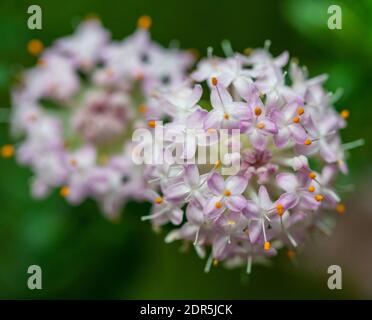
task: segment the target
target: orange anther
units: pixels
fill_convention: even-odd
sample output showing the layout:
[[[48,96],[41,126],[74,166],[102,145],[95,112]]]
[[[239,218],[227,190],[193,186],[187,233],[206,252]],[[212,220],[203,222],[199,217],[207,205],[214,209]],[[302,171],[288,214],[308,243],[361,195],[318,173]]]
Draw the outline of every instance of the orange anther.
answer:
[[[224,193],[224,195],[228,197],[231,196],[231,191],[229,190],[225,190]]]
[[[161,204],[163,202],[163,198],[161,197],[156,197],[154,200],[155,203],[157,204]]]
[[[8,144],[9,145],[4,145],[1,149],[1,156],[4,158],[9,158],[13,156],[14,154],[14,148],[13,146]]]
[[[260,107],[256,107],[254,110],[254,112],[256,116],[260,116],[262,112],[262,109]]]
[[[342,118],[346,120],[350,115],[350,114],[349,110],[345,110],[347,109],[343,110],[342,110],[340,114]]]
[[[340,214],[344,214],[346,210],[346,208],[344,204],[340,202],[341,203],[338,203],[336,207],[336,211]]]
[[[282,204],[278,203],[276,206],[276,211],[279,216],[282,216],[284,212],[284,208]]]
[[[70,193],[70,188],[66,186],[63,186],[60,190],[60,195],[63,197],[67,197]]]
[[[137,27],[145,30],[150,28],[152,24],[152,20],[150,16],[146,15],[144,15],[140,17],[137,22]]]
[[[156,126],[156,121],[154,120],[149,120],[148,122],[148,126],[151,128],[155,128]]]
[[[269,251],[271,247],[271,246],[270,242],[266,241],[264,244],[264,249],[265,251]]]
[[[303,107],[299,107],[297,110],[297,114],[301,116],[302,115],[303,115],[305,111]]]
[[[217,201],[215,204],[215,208],[219,209],[222,208],[222,202],[221,201]]]
[[[293,119],[294,124],[295,123],[299,123],[300,122],[300,118],[297,116],[296,115]]]
[[[316,178],[316,174],[314,172],[310,172],[308,175],[309,178],[311,179],[315,179]]]
[[[44,47],[43,43],[39,40],[37,39],[33,39],[29,41],[27,45],[27,49],[30,54],[36,56],[40,54],[43,51]]]

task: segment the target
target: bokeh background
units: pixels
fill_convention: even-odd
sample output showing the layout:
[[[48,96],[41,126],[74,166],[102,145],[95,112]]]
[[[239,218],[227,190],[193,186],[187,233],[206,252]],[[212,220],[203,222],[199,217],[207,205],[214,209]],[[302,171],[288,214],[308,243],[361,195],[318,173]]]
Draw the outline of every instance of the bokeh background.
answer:
[[[9,91],[15,76],[23,68],[34,64],[36,59],[27,53],[26,46],[29,39],[38,38],[48,45],[56,38],[71,33],[76,24],[89,14],[96,13],[117,40],[134,31],[137,18],[146,13],[153,18],[152,36],[164,45],[177,38],[183,48],[196,48],[205,56],[207,46],[213,46],[217,53],[221,53],[221,41],[228,38],[236,50],[262,46],[266,38],[272,41],[271,51],[275,54],[287,50],[309,68],[311,76],[326,72],[330,75],[327,88],[333,91],[340,87],[345,91],[336,108],[350,110],[349,127],[342,133],[345,142],[365,138],[365,145],[353,151],[349,161],[351,174],[340,182],[348,192],[342,193],[348,211],[338,219],[334,232],[330,237],[318,236],[309,240],[305,249],[292,262],[283,254],[279,255],[270,266],[256,266],[249,278],[243,270],[228,271],[221,267],[213,268],[208,275],[203,272],[204,262],[191,250],[181,254],[179,243],[164,245],[164,235],[151,232],[149,224],[140,222],[140,217],[147,209],[146,204],[130,203],[124,210],[120,221],[113,223],[104,219],[93,201],[72,208],[56,193],[44,201],[36,201],[31,198],[29,190],[30,171],[17,165],[13,159],[0,159],[0,298],[52,298],[179,299],[183,298],[236,299],[258,298],[331,299],[347,298],[360,299],[372,298],[372,120],[372,2],[368,0],[351,1],[303,0],[266,1],[230,0],[190,0],[186,1],[164,0],[158,1],[140,0],[18,1],[0,0],[0,145],[11,143],[6,108],[10,108]],[[27,267],[33,264],[41,265],[43,272],[43,290],[30,291],[27,287]],[[329,290],[327,286],[327,267],[333,264],[341,265],[343,273],[343,290]],[[32,30],[27,29],[27,7],[32,4],[40,5],[43,12],[43,30]],[[342,30],[328,30],[327,25],[327,7],[332,4],[339,4],[342,9]]]

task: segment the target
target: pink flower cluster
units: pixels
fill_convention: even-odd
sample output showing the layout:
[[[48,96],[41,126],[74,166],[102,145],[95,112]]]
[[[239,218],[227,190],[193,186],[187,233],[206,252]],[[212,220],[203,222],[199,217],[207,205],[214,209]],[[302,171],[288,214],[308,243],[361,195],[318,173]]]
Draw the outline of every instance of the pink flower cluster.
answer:
[[[151,41],[148,30],[152,20],[144,15],[138,22],[138,28],[134,34],[120,41],[111,40],[109,32],[105,30],[97,19],[90,19],[80,24],[74,34],[57,40],[51,47],[43,51],[35,67],[23,72],[20,85],[12,93],[13,107],[12,130],[14,135],[21,138],[16,151],[18,161],[31,167],[34,174],[32,181],[32,192],[35,197],[45,197],[56,186],[69,203],[76,204],[89,197],[97,200],[106,214],[112,217],[120,213],[121,206],[128,198],[142,199],[145,186],[141,169],[132,163],[130,154],[132,130],[150,117],[158,116],[161,112],[152,96],[159,87],[163,90],[176,86],[185,78],[187,70],[193,62],[192,54],[175,49],[166,49]],[[34,40],[29,46],[31,52],[36,52],[42,45]]]
[[[206,270],[219,261],[230,267],[246,265],[249,273],[253,262],[259,262],[277,254],[279,249],[286,247],[291,256],[313,228],[322,228],[325,215],[333,210],[343,213],[345,208],[335,190],[334,181],[339,172],[348,173],[344,158],[347,147],[341,143],[340,130],[345,127],[348,112],[337,113],[333,105],[335,97],[324,89],[323,84],[326,79],[324,75],[309,79],[306,69],[292,61],[285,72],[289,57],[287,51],[274,58],[266,48],[253,50],[250,54],[234,54],[226,58],[212,56],[200,61],[188,82],[157,97],[171,121],[162,125],[164,130],[184,130],[188,128],[196,128],[207,134],[212,132],[218,135],[219,129],[240,130],[239,152],[229,156],[231,161],[238,161],[239,169],[234,175],[224,176],[221,172],[221,165],[227,161],[224,155],[214,164],[183,163],[170,163],[149,165],[146,172],[149,182],[147,196],[153,203],[151,215],[144,216],[143,220],[151,220],[155,228],[170,223],[178,227],[167,235],[166,242],[178,240],[193,244],[200,257],[208,256]],[[184,150],[183,157],[189,159],[197,154],[194,144],[192,148]],[[164,140],[164,150],[175,142]],[[154,117],[151,127],[156,127],[159,119]],[[201,107],[210,104],[210,109]]]
[[[200,61],[195,71],[187,75],[193,60],[192,54],[176,49],[166,49],[151,41],[148,31],[152,19],[144,15],[139,20],[136,32],[124,40],[114,41],[98,20],[87,20],[80,25],[74,34],[60,39],[42,53],[36,67],[23,72],[20,83],[13,92],[13,134],[21,138],[16,150],[18,161],[32,168],[32,190],[35,197],[45,197],[54,188],[58,188],[70,204],[77,204],[88,198],[94,198],[108,217],[116,217],[127,199],[148,200],[153,203],[150,214],[142,217],[151,221],[155,229],[168,224],[178,226],[167,235],[166,242],[178,240],[193,244],[199,256],[208,256],[206,270],[219,261],[230,267],[245,265],[250,273],[252,263],[264,261],[276,254],[284,246],[291,255],[313,229],[323,228],[327,211],[343,213],[345,209],[336,191],[334,182],[339,172],[347,173],[345,158],[347,149],[354,145],[341,143],[340,130],[346,126],[347,111],[337,112],[333,105],[337,97],[323,88],[326,76],[308,78],[307,70],[289,59],[288,52],[273,58],[267,48],[253,50],[247,54],[231,53],[226,59],[211,55]],[[132,132],[148,128],[155,137],[148,145],[156,156],[182,149],[176,156],[178,161],[163,161],[137,166],[132,158],[137,145]],[[235,152],[220,151],[215,163],[194,162],[201,150],[211,153],[222,144]],[[173,133],[186,133],[186,144],[180,145]],[[224,170],[225,164],[239,169],[227,175]],[[11,146],[1,149],[5,157],[13,153]],[[38,51],[42,45],[34,42],[30,51]],[[166,136],[156,136],[160,127]],[[232,134],[223,137],[222,131]]]

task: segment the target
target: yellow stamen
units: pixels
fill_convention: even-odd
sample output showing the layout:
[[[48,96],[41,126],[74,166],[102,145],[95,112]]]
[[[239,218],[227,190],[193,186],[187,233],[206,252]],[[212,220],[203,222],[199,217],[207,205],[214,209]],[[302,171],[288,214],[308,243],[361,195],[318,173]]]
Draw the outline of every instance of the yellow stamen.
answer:
[[[271,247],[271,246],[270,242],[266,241],[264,244],[264,249],[265,251],[269,251]]]
[[[221,161],[219,160],[217,160],[214,166],[215,169],[219,168],[221,165]]]
[[[156,126],[156,121],[154,120],[149,120],[148,122],[148,126],[151,128],[155,128]]]
[[[261,122],[257,124],[257,128],[262,129],[266,128],[265,127],[265,124],[262,122]]]
[[[314,172],[310,172],[308,175],[309,178],[311,179],[315,179],[316,178],[316,174]]]
[[[308,138],[304,141],[304,145],[308,145],[307,146],[312,144],[312,143],[311,139]]]
[[[304,114],[305,111],[303,107],[299,107],[297,110],[297,114],[300,116]]]
[[[138,72],[135,77],[138,81],[142,81],[144,78],[144,74],[140,72]]]
[[[73,167],[76,167],[77,165],[77,160],[76,159],[72,159],[71,158],[70,163]]]
[[[296,115],[293,119],[294,124],[295,123],[299,123],[300,122],[300,118],[297,116]]]
[[[216,259],[214,259],[213,262],[213,266],[216,267],[218,266],[219,261]]]
[[[65,198],[66,197],[70,194],[70,188],[66,186],[63,186],[60,190],[60,195]]]
[[[324,199],[323,195],[320,194],[316,194],[318,195],[314,195],[316,196],[314,197],[316,201],[320,202]]]
[[[219,209],[222,208],[222,202],[221,201],[217,201],[215,204],[215,208]]]
[[[296,254],[294,250],[290,249],[289,248],[287,252],[287,256],[289,259],[293,259],[294,258]]]
[[[224,119],[229,120],[230,117],[229,114],[225,113],[224,115]]]
[[[101,154],[98,159],[100,164],[104,165],[108,163],[107,162],[109,161],[109,158],[107,154]]]
[[[276,206],[276,211],[279,216],[282,216],[284,212],[284,208],[282,204],[278,203]]]
[[[291,62],[295,64],[299,64],[299,58],[297,57],[292,57],[291,60]]]
[[[227,224],[230,226],[232,226],[236,224],[236,222],[232,220],[228,220]]]
[[[340,214],[344,214],[346,210],[346,206],[342,203],[340,203],[342,202],[338,203],[336,207],[336,211]]]
[[[30,54],[36,56],[40,54],[43,51],[44,47],[43,43],[39,40],[37,39],[33,39],[29,41],[27,45],[27,49]]]
[[[262,109],[260,107],[256,107],[254,110],[256,116],[260,116],[262,112]]]
[[[218,79],[216,77],[212,77],[211,80],[211,82],[213,86],[217,86],[218,82]]]
[[[199,59],[200,55],[200,51],[199,53],[198,49],[194,48],[191,48],[187,50],[194,58],[195,60]]]
[[[342,118],[346,120],[348,117],[349,119],[350,114],[349,110],[345,110],[347,109],[343,110],[342,110],[340,114]]]
[[[114,74],[113,70],[110,68],[109,68],[105,70],[107,77],[112,78]]]
[[[37,66],[42,67],[46,67],[47,63],[45,60],[46,59],[40,59],[42,58],[38,59],[37,64],[36,62]]]
[[[139,107],[139,109],[138,109],[140,113],[146,113],[147,111],[147,106],[145,104],[141,104]]]
[[[308,191],[312,193],[313,192],[315,191],[315,187],[311,185],[308,187]]]
[[[146,15],[144,15],[140,17],[137,22],[137,26],[138,28],[146,30],[150,28],[152,24],[152,20],[150,16]]]
[[[253,51],[253,49],[248,47],[249,48],[245,48],[243,52],[244,52],[245,55],[250,55]]]
[[[4,145],[1,149],[1,156],[4,158],[9,158],[13,156],[14,154],[14,148],[13,146],[8,144],[9,145]]]
[[[161,197],[156,197],[154,200],[155,203],[157,204],[161,204],[163,202],[163,198]]]
[[[100,21],[100,18],[98,14],[92,12],[92,13],[87,14],[84,19],[86,20],[84,21]]]
[[[225,190],[224,193],[224,195],[228,197],[229,196],[231,196],[231,191],[229,190]]]

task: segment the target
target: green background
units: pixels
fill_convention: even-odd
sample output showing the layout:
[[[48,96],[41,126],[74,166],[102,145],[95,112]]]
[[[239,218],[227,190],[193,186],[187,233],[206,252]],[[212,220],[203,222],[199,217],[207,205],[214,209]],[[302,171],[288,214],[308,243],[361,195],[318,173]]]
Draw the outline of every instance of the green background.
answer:
[[[35,37],[48,46],[55,38],[71,33],[78,22],[91,12],[97,14],[116,40],[122,38],[134,31],[137,18],[145,13],[153,18],[152,36],[164,45],[177,38],[183,48],[196,48],[205,56],[207,46],[213,46],[216,53],[221,53],[220,44],[223,39],[229,39],[236,50],[262,46],[266,38],[272,41],[271,51],[275,54],[287,50],[309,68],[311,76],[326,72],[331,76],[326,87],[333,91],[340,87],[344,88],[344,96],[336,103],[337,110],[349,109],[351,113],[348,128],[341,133],[345,142],[365,138],[365,147],[353,150],[349,163],[351,173],[344,183],[355,185],[354,191],[343,195],[349,209],[336,228],[334,242],[323,237],[308,244],[313,251],[305,252],[292,264],[283,253],[276,258],[271,266],[256,266],[250,278],[241,270],[226,270],[221,267],[213,268],[209,274],[203,274],[204,261],[200,260],[192,250],[181,254],[179,243],[165,245],[163,239],[165,234],[152,233],[149,223],[141,223],[139,218],[146,212],[148,205],[131,203],[123,211],[122,219],[117,224],[104,220],[94,202],[87,202],[78,207],[70,207],[56,193],[44,201],[36,201],[31,198],[29,190],[30,171],[17,165],[13,159],[0,159],[0,298],[104,298],[137,299],[218,298],[222,299],[271,298],[328,298],[372,298],[371,276],[371,210],[368,204],[371,187],[372,85],[372,2],[367,0],[351,1],[317,1],[293,0],[285,1],[189,0],[185,1],[165,0],[148,1],[140,0],[11,1],[2,0],[0,4],[0,108],[10,108],[9,91],[17,72],[34,64],[36,60],[26,52],[27,41]],[[327,257],[333,256],[329,262],[343,266],[343,290],[328,290],[327,285]],[[27,290],[27,267],[34,264],[40,265],[43,271],[43,290]],[[29,30],[27,26],[27,7],[32,4],[40,4],[43,14],[43,30]],[[327,28],[327,7],[336,3],[342,6],[343,30],[331,30]],[[0,145],[11,143],[8,124],[2,121],[0,125]],[[354,242],[356,234],[363,235],[362,240]]]

